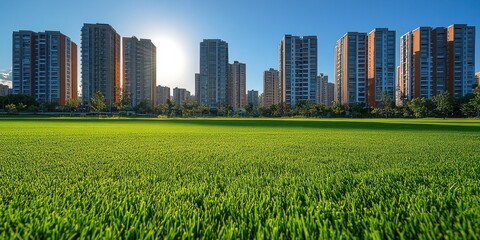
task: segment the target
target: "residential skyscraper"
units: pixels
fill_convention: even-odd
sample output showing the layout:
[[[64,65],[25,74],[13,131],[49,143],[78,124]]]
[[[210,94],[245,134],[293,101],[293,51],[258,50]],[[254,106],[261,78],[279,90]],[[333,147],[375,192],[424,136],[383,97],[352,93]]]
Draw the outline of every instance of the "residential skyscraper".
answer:
[[[328,104],[328,75],[323,75],[325,74],[321,73],[317,76],[318,94],[318,98],[317,102],[320,103],[322,103],[326,105]]]
[[[182,103],[189,103],[190,97],[190,92],[185,89],[176,87],[173,90],[173,100],[176,106],[179,107],[180,107]]]
[[[12,90],[13,94],[23,94],[27,95],[34,96],[35,88],[35,69],[36,71],[35,65],[36,61],[35,57],[36,51],[35,49],[36,45],[35,38],[36,40],[36,33],[31,31],[19,31],[17,32],[13,32],[12,47]]]
[[[100,91],[104,95],[107,106],[111,106],[115,102],[120,99],[120,35],[109,24],[85,24],[82,28],[81,40],[82,42],[81,50],[82,60],[82,99],[87,104],[94,95],[96,91]]]
[[[280,43],[280,67],[279,71],[282,84],[282,102],[288,106],[295,107],[300,101],[309,101],[315,103],[317,102],[318,91],[316,78],[318,73],[317,66],[318,65],[317,50],[318,49],[316,36],[306,36],[302,37],[289,35],[285,35]]]
[[[10,90],[8,85],[6,85],[0,84],[0,96],[5,96],[9,95]]]
[[[475,37],[475,27],[459,24],[454,24],[447,28],[441,27],[434,28],[428,27],[420,27],[403,35],[400,39],[400,63],[398,76],[399,96],[399,104],[401,105],[413,98],[420,97],[430,98],[445,91],[449,91],[452,96],[459,97],[472,92],[471,86],[474,81],[475,45],[474,41]]]
[[[234,63],[228,65],[228,94],[230,98],[229,103],[233,108],[235,110],[244,108],[247,102],[246,99],[246,64],[238,62],[239,61],[234,61]]]
[[[205,39],[200,44],[200,74],[199,89],[197,98],[199,103],[211,108],[217,108],[229,105],[228,86],[228,43],[219,39]]]
[[[282,94],[281,88],[281,84],[279,71],[272,68],[268,69],[270,70],[264,71],[263,76],[263,101],[262,103],[264,107],[269,108],[271,105],[276,104],[280,104],[282,100],[281,94]]]
[[[200,95],[200,75],[199,73],[195,73],[195,96],[197,103],[200,103],[198,98]]]
[[[170,98],[170,88],[165,86],[158,85],[156,88],[156,104],[166,104],[168,98],[169,100]]]
[[[26,94],[32,96],[39,102],[53,103],[61,105],[65,104],[66,99],[77,99],[77,45],[68,37],[57,31],[48,31],[35,33],[31,31],[19,31],[13,32],[12,63],[13,66],[12,73],[13,94]]]
[[[259,106],[259,101],[258,91],[251,89],[253,90],[249,90],[247,94],[247,104],[251,104],[250,103],[256,108],[260,107]]]
[[[479,87],[480,89],[480,72],[478,72],[476,73],[477,83],[477,87]]]
[[[334,85],[335,87],[334,83],[332,83],[328,82],[327,85],[327,102],[324,104],[327,106],[331,106],[333,101],[334,101],[334,95],[335,91],[334,90]]]
[[[389,30],[386,28],[376,28],[368,34],[368,64],[367,62],[368,70],[367,91],[368,105],[371,106],[376,107],[378,103],[382,101],[382,94],[387,94],[392,101],[395,101],[395,62],[396,58],[395,31]]]
[[[447,66],[446,71],[447,89],[453,97],[460,97],[473,92],[472,85],[475,81],[475,26],[468,26],[464,24],[453,24],[447,28],[447,39],[446,64]]]
[[[143,101],[147,101],[149,105],[153,108],[155,107],[156,87],[156,46],[148,39],[141,39],[139,40],[135,37],[123,37],[123,90],[128,94],[130,94],[131,100],[131,107],[135,107]]]
[[[353,32],[349,32],[337,41],[335,48],[335,100],[336,100],[345,105],[357,103],[366,103],[367,99],[367,68],[368,38],[366,33]]]

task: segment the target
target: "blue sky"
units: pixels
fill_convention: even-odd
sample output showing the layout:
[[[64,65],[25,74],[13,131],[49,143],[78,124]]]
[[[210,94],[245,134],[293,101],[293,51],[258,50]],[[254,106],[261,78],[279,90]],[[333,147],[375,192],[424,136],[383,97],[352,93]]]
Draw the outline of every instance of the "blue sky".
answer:
[[[250,0],[236,1],[222,0],[102,0],[65,1],[53,0],[6,0],[0,15],[0,69],[9,69],[11,65],[11,41],[12,31],[23,30],[43,31],[48,30],[58,30],[68,36],[80,46],[80,29],[84,23],[107,23],[113,26],[121,36],[136,36],[140,38],[150,38],[157,46],[157,83],[171,87],[182,87],[194,92],[194,74],[199,68],[199,43],[206,38],[218,38],[229,42],[229,62],[236,60],[247,64],[247,88],[263,91],[262,72],[271,67],[278,69],[278,44],[284,34],[305,35],[317,35],[319,44],[318,49],[319,71],[328,74],[333,83],[334,55],[334,47],[337,40],[348,31],[368,32],[377,27],[385,27],[397,31],[397,64],[398,62],[398,40],[401,35],[420,26],[448,26],[454,23],[462,23],[480,27],[480,0],[458,0],[454,1],[440,0],[405,0],[401,1],[375,0],[362,1],[346,0],[325,1],[321,0],[298,1]],[[476,36],[476,71],[480,71],[480,37]]]

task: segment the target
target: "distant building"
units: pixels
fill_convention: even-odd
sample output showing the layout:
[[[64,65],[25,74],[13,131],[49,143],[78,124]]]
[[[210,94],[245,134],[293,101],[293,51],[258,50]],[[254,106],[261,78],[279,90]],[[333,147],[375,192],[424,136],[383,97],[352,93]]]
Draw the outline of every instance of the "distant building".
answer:
[[[180,107],[184,102],[188,104],[190,99],[190,92],[185,89],[176,87],[173,90],[173,100],[175,104],[175,106]]]
[[[328,75],[323,75],[325,74],[321,73],[317,76],[318,94],[318,98],[317,102],[320,103],[322,103],[326,105],[328,104]]]
[[[279,71],[282,84],[282,102],[288,106],[295,107],[300,101],[309,101],[315,103],[317,102],[318,91],[316,78],[318,72],[317,67],[318,63],[317,54],[317,36],[306,36],[302,37],[289,35],[285,35],[280,43],[280,66]]]
[[[473,92],[472,86],[475,80],[475,26],[468,26],[464,24],[453,24],[447,28],[447,73],[446,80],[447,78],[447,92],[448,90],[453,97],[460,97]]]
[[[218,108],[222,106],[229,106],[228,85],[228,43],[219,39],[205,39],[200,44],[200,77],[198,85],[199,90],[196,95],[199,103],[211,108]]]
[[[267,108],[274,104],[280,104],[282,100],[281,93],[282,95],[280,76],[279,71],[272,68],[268,69],[270,70],[264,71],[263,76],[263,101],[260,101],[262,105],[263,106],[267,107]]]
[[[258,98],[259,106],[260,107],[265,107],[264,102],[265,104],[264,97],[265,96],[264,93],[263,93],[261,94],[260,94]]]
[[[327,106],[331,106],[333,101],[334,101],[334,84],[328,82],[328,75],[323,75],[325,74],[321,73],[320,74],[317,78],[318,86],[319,86],[318,90],[319,94],[318,103],[322,103]]]
[[[0,84],[0,96],[5,96],[9,95],[10,91],[10,89],[8,85],[6,85]]]
[[[234,61],[234,63],[228,65],[228,89],[229,101],[229,105],[231,105],[234,110],[243,109],[247,103],[246,94],[246,64],[238,62],[239,61]]]
[[[135,107],[143,101],[147,101],[150,106],[154,109],[156,104],[155,98],[156,96],[156,46],[148,39],[141,39],[139,40],[135,37],[123,37],[123,89],[128,94],[130,94],[131,100],[131,107]]]
[[[340,102],[342,104],[346,105],[358,103],[367,103],[367,68],[368,38],[366,33],[353,32],[349,32],[337,41],[335,48],[335,100]]]
[[[480,72],[478,72],[476,73],[477,81],[477,87],[480,88]]]
[[[116,32],[114,28],[107,24],[84,24],[81,31],[81,39],[82,45],[81,49],[82,61],[82,98],[85,103],[89,103],[95,92],[99,91],[104,95],[107,106],[111,106],[115,102],[120,99],[120,50],[120,35]]]
[[[28,31],[13,32],[12,50],[12,63],[13,67],[12,76],[13,94],[24,94],[32,96],[39,102],[55,103],[61,105],[65,104],[65,99],[77,99],[77,45],[68,37],[57,31],[36,32]]]
[[[200,75],[199,73],[195,73],[195,101],[200,104],[199,101],[198,97],[200,94]]]
[[[170,98],[170,88],[165,86],[158,85],[156,88],[156,104],[166,104],[168,98],[169,100]]]
[[[387,94],[391,101],[395,101],[395,75],[396,47],[395,40],[396,32],[392,30],[388,30],[387,28],[376,28],[368,34],[368,62],[367,99],[368,105],[375,107],[382,101],[382,94]]]
[[[475,81],[474,71],[475,57],[475,27],[462,24],[455,24],[446,28],[442,27],[433,28],[429,27],[420,27],[403,35],[400,39],[400,63],[398,77],[399,97],[400,101],[396,104],[401,105],[405,102],[418,97],[430,98],[445,91],[450,92],[451,96],[460,97],[473,92],[472,85]]]
[[[248,104],[252,103],[254,107],[257,108],[259,107],[259,103],[258,99],[259,101],[258,91],[252,89],[248,91],[247,98]]]
[[[334,87],[334,83],[332,83],[328,82],[327,85],[327,103],[326,101],[325,105],[330,106],[331,106],[333,101],[334,101],[334,92],[335,94]]]

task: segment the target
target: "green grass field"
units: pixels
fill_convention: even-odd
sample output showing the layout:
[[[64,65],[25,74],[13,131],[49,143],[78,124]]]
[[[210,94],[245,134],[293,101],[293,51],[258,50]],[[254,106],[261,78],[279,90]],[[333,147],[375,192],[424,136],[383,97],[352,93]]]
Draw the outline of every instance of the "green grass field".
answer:
[[[415,120],[411,119],[332,119],[326,120],[292,119],[67,119],[0,118],[0,238],[85,238],[242,238],[308,238],[313,239],[350,238],[397,239],[480,238],[480,121],[463,119],[442,120],[438,119]]]

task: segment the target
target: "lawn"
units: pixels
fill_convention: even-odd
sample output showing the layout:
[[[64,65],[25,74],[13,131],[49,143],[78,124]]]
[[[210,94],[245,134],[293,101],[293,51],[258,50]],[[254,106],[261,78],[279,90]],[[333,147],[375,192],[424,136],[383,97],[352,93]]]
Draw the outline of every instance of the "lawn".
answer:
[[[407,239],[430,238],[480,238],[480,121],[463,119],[362,119],[132,119],[28,118],[0,118],[0,238],[144,238],[308,238],[312,239],[351,238],[400,238]]]

